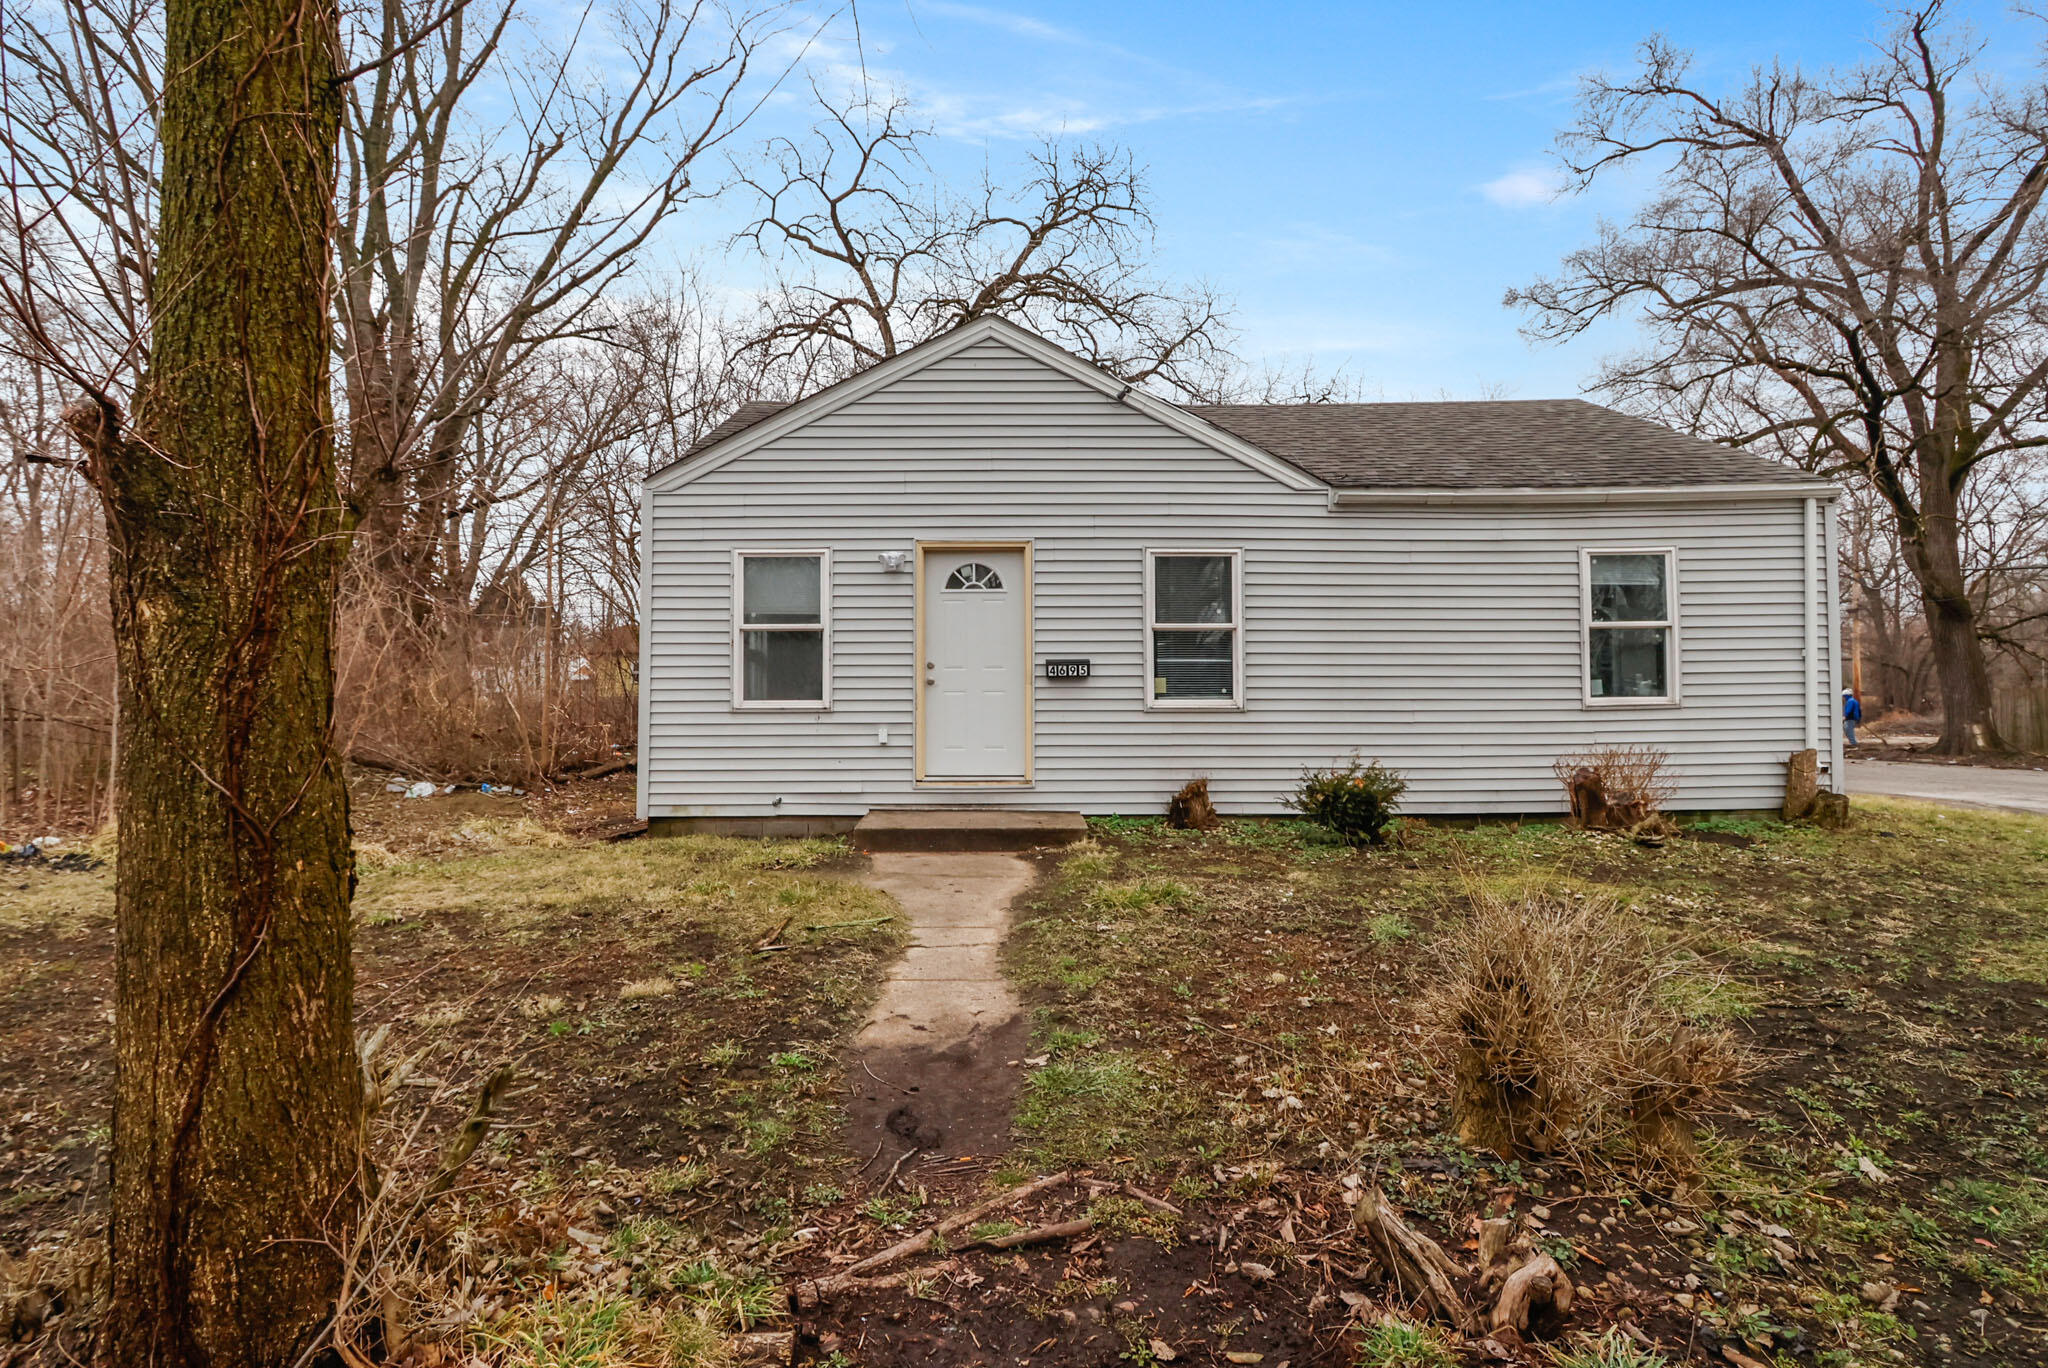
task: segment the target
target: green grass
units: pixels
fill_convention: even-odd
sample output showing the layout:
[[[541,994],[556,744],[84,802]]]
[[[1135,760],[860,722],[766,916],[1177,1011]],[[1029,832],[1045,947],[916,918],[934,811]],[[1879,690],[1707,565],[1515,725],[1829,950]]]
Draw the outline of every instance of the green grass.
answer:
[[[1390,1317],[1373,1326],[1360,1341],[1356,1363],[1359,1368],[1456,1368],[1460,1361],[1451,1351],[1445,1336],[1433,1327],[1416,1324]]]
[[[1373,915],[1366,923],[1366,932],[1374,943],[1384,945],[1392,945],[1411,939],[1415,934],[1415,927],[1402,913],[1384,912]]]
[[[1643,1348],[1618,1332],[1611,1331],[1590,1345],[1558,1352],[1551,1359],[1553,1368],[1665,1368],[1669,1361],[1665,1356]]]
[[[1016,1120],[1019,1127],[1034,1136],[1041,1153],[1075,1159],[1098,1160],[1110,1156],[1131,1132],[1133,1123],[1142,1113],[1148,1088],[1145,1076],[1134,1061],[1116,1054],[1054,1060],[1027,1077]]]

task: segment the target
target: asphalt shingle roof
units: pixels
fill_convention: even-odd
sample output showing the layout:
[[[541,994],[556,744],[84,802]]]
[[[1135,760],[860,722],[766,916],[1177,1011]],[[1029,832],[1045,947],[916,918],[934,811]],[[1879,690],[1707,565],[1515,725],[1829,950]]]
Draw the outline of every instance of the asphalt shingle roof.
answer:
[[[1645,487],[1749,483],[1801,483],[1811,477],[1764,458],[1678,433],[1658,424],[1580,400],[1558,400],[1269,405],[1183,406],[1189,411],[1335,487],[1384,489],[1559,488],[1594,486]]]
[[[1183,405],[1184,410],[1335,487],[1366,490],[1616,487],[1672,488],[1693,485],[1803,483],[1812,477],[1764,458],[1677,433],[1656,423],[1583,401],[1555,400],[1266,405]],[[686,460],[776,414],[784,403],[745,403],[692,448]]]

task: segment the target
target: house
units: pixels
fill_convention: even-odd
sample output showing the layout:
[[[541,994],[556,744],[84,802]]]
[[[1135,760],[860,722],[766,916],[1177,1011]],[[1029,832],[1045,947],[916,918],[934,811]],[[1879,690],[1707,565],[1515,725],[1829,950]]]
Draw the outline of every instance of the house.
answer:
[[[1143,394],[1013,323],[981,318],[790,406],[749,405],[644,485],[639,802],[653,829],[841,829],[874,808],[988,806],[1154,814],[1190,776],[1207,776],[1221,811],[1275,814],[1305,766],[1377,757],[1409,776],[1408,812],[1529,815],[1564,809],[1554,759],[1599,743],[1662,746],[1679,776],[1678,809],[1774,808],[1790,752],[1818,747],[1825,770],[1840,775],[1834,488],[1790,469],[1579,400],[1194,407]]]

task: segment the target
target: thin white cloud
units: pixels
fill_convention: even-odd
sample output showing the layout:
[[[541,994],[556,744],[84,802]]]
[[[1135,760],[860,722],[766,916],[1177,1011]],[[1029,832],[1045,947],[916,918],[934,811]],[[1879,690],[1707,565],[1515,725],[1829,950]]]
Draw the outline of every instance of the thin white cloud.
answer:
[[[1338,261],[1350,266],[1386,266],[1396,264],[1399,257],[1383,245],[1344,231],[1313,222],[1300,222],[1287,225],[1277,232],[1258,241],[1259,259],[1267,264],[1284,267],[1311,266],[1320,268]]]
[[[1529,87],[1485,95],[1484,99],[1494,102],[1515,101],[1534,99],[1545,100],[1564,95],[1575,94],[1579,88],[1582,77],[1578,71],[1547,80]]]
[[[1490,201],[1503,208],[1524,209],[1546,206],[1558,200],[1565,187],[1560,176],[1552,170],[1526,168],[1512,171],[1478,187],[1480,192]]]
[[[976,5],[945,2],[941,0],[929,0],[925,7],[928,12],[993,27],[1017,36],[1076,46],[1100,48],[1109,46],[1070,30],[1032,18]]]

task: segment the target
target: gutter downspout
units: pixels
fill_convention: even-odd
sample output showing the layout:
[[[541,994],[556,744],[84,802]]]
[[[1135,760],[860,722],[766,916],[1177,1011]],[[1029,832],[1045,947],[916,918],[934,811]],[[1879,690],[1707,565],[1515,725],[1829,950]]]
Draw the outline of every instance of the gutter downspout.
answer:
[[[1831,738],[1828,750],[1830,779],[1836,792],[1847,792],[1843,731],[1832,709],[1837,707],[1845,682],[1845,658],[1838,570],[1840,535],[1838,521],[1839,503],[1832,498],[1822,503],[1824,562],[1820,590],[1825,596],[1826,610],[1824,620],[1829,660],[1829,682],[1824,695]]]
[[[1802,501],[1802,566],[1804,626],[1803,669],[1805,749],[1819,751],[1819,684],[1817,551],[1816,520],[1819,503],[1818,498],[1808,497]]]

